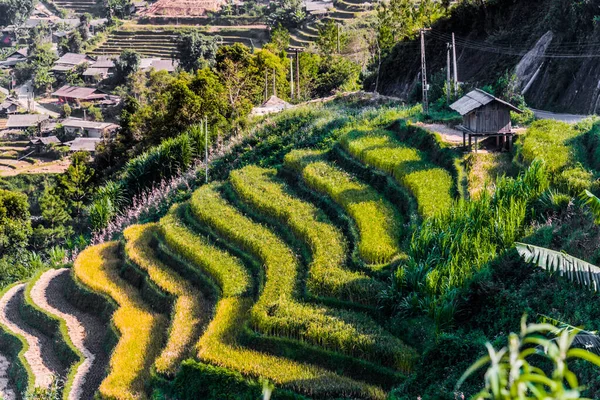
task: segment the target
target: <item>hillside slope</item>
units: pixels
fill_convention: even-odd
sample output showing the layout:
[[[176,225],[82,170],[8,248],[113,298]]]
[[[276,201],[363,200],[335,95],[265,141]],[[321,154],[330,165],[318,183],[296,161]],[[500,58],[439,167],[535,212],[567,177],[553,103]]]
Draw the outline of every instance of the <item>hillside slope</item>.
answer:
[[[524,89],[532,79],[525,96],[527,103],[534,108],[586,114],[597,112],[599,108],[599,98],[600,64],[597,56],[600,46],[600,32],[597,21],[600,14],[600,5],[599,1],[569,2],[557,0],[498,0],[484,2],[466,2],[455,9],[451,17],[437,23],[428,35],[427,43],[428,73],[430,80],[441,81],[445,76],[446,56],[446,43],[450,41],[452,32],[456,33],[459,74],[459,80],[471,86],[493,84],[508,71],[512,74],[525,55],[526,61],[519,69],[520,89]],[[405,98],[418,95],[420,58],[418,42],[398,43],[382,64],[380,92]]]

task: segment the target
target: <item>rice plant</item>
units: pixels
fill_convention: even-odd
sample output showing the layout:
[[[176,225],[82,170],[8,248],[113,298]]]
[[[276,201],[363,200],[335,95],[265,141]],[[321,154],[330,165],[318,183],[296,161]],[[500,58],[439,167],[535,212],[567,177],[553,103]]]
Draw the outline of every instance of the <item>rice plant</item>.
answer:
[[[360,234],[359,253],[366,262],[374,264],[381,264],[389,262],[400,255],[399,236],[402,232],[401,217],[393,206],[371,187],[359,181],[349,174],[325,161],[323,152],[308,150],[295,150],[285,156],[285,166],[301,175],[303,179],[312,189],[327,195],[343,207],[346,212],[352,217],[358,226]]]
[[[215,185],[208,185],[197,190],[190,201],[191,211],[198,220],[207,225],[225,239],[252,255],[263,263],[266,275],[263,291],[252,310],[251,319],[254,329],[268,335],[282,336],[310,343],[328,349],[390,366],[403,371],[409,371],[415,355],[413,350],[406,346],[399,340],[385,331],[366,315],[342,310],[332,310],[324,307],[314,306],[298,303],[295,299],[299,297],[298,284],[300,277],[300,265],[295,254],[275,235],[265,227],[250,220],[229,204],[220,196]]]
[[[163,291],[176,298],[172,312],[171,323],[167,343],[155,362],[157,372],[169,375],[173,375],[176,371],[179,364],[198,339],[200,327],[206,316],[201,293],[180,276],[158,260],[152,245],[153,238],[158,230],[156,225],[151,224],[143,226],[138,225],[130,227],[123,232],[126,242],[125,250],[128,258],[140,268],[147,273],[151,280]]]
[[[230,182],[241,198],[255,208],[287,226],[299,237],[309,245],[312,255],[307,286],[308,291],[316,296],[334,297],[366,304],[375,304],[378,295],[383,289],[383,284],[362,274],[345,269],[347,247],[342,233],[331,224],[325,214],[313,205],[292,196],[284,183],[276,179],[276,171],[254,166],[231,172]]]
[[[251,281],[240,260],[216,248],[203,238],[186,227],[178,218],[178,207],[174,207],[160,222],[163,236],[167,244],[190,262],[212,278],[218,285],[222,294],[213,319],[198,343],[198,357],[203,361],[235,370],[249,376],[267,378],[279,385],[310,395],[329,397],[345,395],[371,399],[384,399],[386,394],[379,388],[356,381],[315,366],[292,361],[242,347],[238,342],[249,320],[253,303],[250,291]]]
[[[393,133],[382,130],[355,130],[342,137],[340,144],[354,157],[365,163],[391,175],[401,184],[408,188],[417,200],[419,211],[423,216],[432,216],[444,212],[451,207],[453,200],[452,194],[454,183],[451,174],[446,170],[428,162],[425,155],[417,149],[409,147],[396,139]]]
[[[100,385],[99,392],[102,397],[114,399],[146,399],[145,384],[150,377],[151,368],[156,357],[160,352],[166,325],[164,316],[155,314],[144,304],[137,290],[123,280],[119,275],[119,269],[122,261],[119,255],[120,250],[118,242],[110,242],[100,245],[90,247],[83,251],[76,260],[73,268],[75,276],[79,281],[92,290],[110,298],[117,304],[118,308],[113,315],[112,322],[121,335],[110,359],[108,375]]]

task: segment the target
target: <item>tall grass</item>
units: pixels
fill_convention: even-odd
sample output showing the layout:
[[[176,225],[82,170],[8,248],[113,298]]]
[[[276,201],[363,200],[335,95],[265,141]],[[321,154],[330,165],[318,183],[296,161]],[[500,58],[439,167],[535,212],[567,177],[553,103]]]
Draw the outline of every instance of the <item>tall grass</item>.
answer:
[[[393,176],[401,184],[408,188],[417,200],[419,211],[423,216],[432,216],[439,213],[443,213],[451,207],[453,200],[452,194],[454,183],[450,172],[429,162],[422,152],[406,145],[399,141],[392,132],[381,130],[355,130],[342,137],[340,144],[354,157],[365,163],[385,172]]]
[[[124,231],[124,235],[126,242],[125,250],[128,258],[140,268],[147,273],[151,280],[162,290],[176,299],[173,307],[171,321],[167,343],[155,362],[157,372],[168,375],[173,375],[176,371],[179,364],[188,353],[199,337],[201,325],[207,317],[201,293],[188,282],[157,259],[153,244],[153,239],[158,230],[157,226],[152,224],[142,226],[138,225],[132,226]]]
[[[286,185],[275,177],[276,171],[272,169],[265,169],[255,166],[250,166],[243,169],[232,172],[230,179],[232,186],[245,202],[287,226],[310,247],[312,255],[307,283],[307,290],[316,296],[333,297],[364,304],[376,304],[378,295],[383,289],[383,284],[362,274],[345,269],[347,246],[342,233],[332,225],[325,214],[313,205],[291,195]]]
[[[541,194],[549,185],[548,175],[542,162],[535,161],[527,171],[515,179],[503,178],[498,181],[493,196],[484,191],[478,200],[472,201],[458,201],[446,214],[427,219],[413,237],[410,248],[410,261],[405,267],[398,270],[396,274],[396,284],[403,297],[400,307],[410,309],[418,309],[428,312],[441,324],[449,322],[455,310],[457,289],[463,287],[476,272],[481,269],[502,251],[510,247],[525,234],[529,215],[527,206]]]
[[[285,158],[285,166],[301,175],[303,179],[312,189],[327,195],[343,207],[346,212],[354,219],[360,231],[359,254],[367,263],[380,264],[389,262],[400,255],[401,251],[399,241],[399,237],[402,231],[402,218],[393,206],[371,187],[359,181],[349,174],[325,161],[324,153],[319,151],[305,150],[296,150],[289,153]]]
[[[220,236],[249,253],[263,263],[266,275],[263,291],[252,310],[251,319],[254,329],[267,335],[282,336],[310,343],[328,349],[379,363],[404,371],[410,370],[415,354],[413,350],[406,346],[399,340],[385,331],[366,315],[340,310],[332,310],[327,308],[298,303],[295,299],[299,297],[298,286],[300,275],[300,265],[295,254],[275,235],[265,227],[250,220],[229,204],[220,196],[215,185],[208,185],[197,190],[190,201],[192,213],[201,222],[207,225]]]
[[[268,379],[279,385],[316,397],[331,398],[340,395],[354,396],[371,399],[382,399],[386,397],[381,389],[339,375],[315,366],[299,363],[242,347],[239,343],[240,338],[244,333],[250,317],[253,300],[251,296],[251,280],[241,261],[208,243],[208,241],[190,230],[178,219],[179,206],[172,209],[160,222],[163,237],[170,248],[178,252],[188,261],[214,280],[220,288],[222,296],[218,303],[215,315],[198,343],[198,356],[201,360],[238,371],[246,375]]]
[[[113,300],[119,306],[112,318],[112,322],[121,334],[119,341],[112,354],[109,365],[109,374],[100,385],[99,392],[102,397],[112,399],[146,399],[145,385],[150,377],[151,368],[156,357],[160,352],[163,340],[163,335],[166,330],[166,321],[164,316],[152,313],[143,302],[137,290],[123,280],[119,275],[119,269],[122,261],[118,242],[110,242],[88,248],[81,253],[75,262],[73,268],[75,276],[79,281],[92,290]]]

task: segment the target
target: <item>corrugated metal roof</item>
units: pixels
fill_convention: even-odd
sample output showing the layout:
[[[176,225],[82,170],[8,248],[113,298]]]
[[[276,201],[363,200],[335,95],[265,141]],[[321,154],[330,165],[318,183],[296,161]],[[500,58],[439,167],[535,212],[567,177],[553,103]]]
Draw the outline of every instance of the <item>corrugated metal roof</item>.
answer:
[[[35,138],[30,141],[30,143],[35,144],[40,144],[40,143],[45,145],[54,144],[59,144],[62,142],[55,136],[48,136],[50,137],[45,137]]]
[[[70,151],[81,151],[94,152],[98,143],[102,142],[103,139],[95,138],[78,138],[70,142],[64,144],[70,145]]]
[[[71,65],[73,66],[81,64],[84,62],[88,61],[92,61],[88,56],[84,54],[71,53],[67,53],[61,57],[57,60],[55,64]]]
[[[103,76],[107,76],[109,73],[109,68],[105,68],[91,67],[86,70],[82,75],[85,76],[96,76],[98,75]]]
[[[495,101],[502,103],[516,112],[521,113],[522,111],[509,103],[497,98],[490,94],[479,89],[475,89],[451,105],[449,107],[462,115],[466,115],[472,111],[484,106]]]
[[[114,68],[115,66],[114,60],[110,59],[100,59],[91,65],[93,66],[91,67],[98,68]]]
[[[69,127],[87,129],[101,129],[114,128],[118,128],[118,125],[110,123],[103,122],[87,121],[76,119],[68,119],[62,122],[63,127]]]
[[[27,128],[36,126],[38,123],[49,119],[49,115],[37,114],[26,114],[22,115],[12,115],[8,116],[7,128]]]
[[[67,85],[62,87],[52,94],[52,96],[70,98],[77,99],[102,98],[106,96],[98,92],[98,90],[94,88],[79,87],[69,86]]]

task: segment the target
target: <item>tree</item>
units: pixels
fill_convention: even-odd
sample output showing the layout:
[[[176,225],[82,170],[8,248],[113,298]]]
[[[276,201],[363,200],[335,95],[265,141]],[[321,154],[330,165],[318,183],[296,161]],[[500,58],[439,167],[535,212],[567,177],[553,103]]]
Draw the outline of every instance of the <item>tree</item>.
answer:
[[[72,163],[63,175],[59,176],[59,181],[62,194],[69,202],[70,207],[74,209],[77,216],[81,215],[81,211],[83,210],[86,200],[88,200],[92,189],[91,180],[95,172],[86,164],[90,154],[83,152],[79,152],[72,155]]]
[[[238,43],[220,48],[217,57],[217,70],[226,92],[228,102],[233,112],[234,118],[242,114],[244,110],[252,107],[252,103],[248,100],[252,97],[253,85],[256,84],[257,72],[248,48]]]
[[[277,0],[269,2],[269,6],[266,14],[268,24],[272,27],[282,26],[289,29],[299,27],[302,23],[308,17],[305,9],[303,0]]]
[[[280,24],[271,31],[270,41],[264,48],[274,53],[274,54],[278,54],[286,52],[290,45],[291,36],[288,30]]]
[[[0,254],[14,254],[24,249],[27,245],[32,232],[29,207],[26,195],[6,190],[0,189]]]
[[[343,31],[338,23],[332,20],[330,20],[319,28],[319,36],[317,40],[317,44],[322,54],[329,55],[336,53],[340,53],[349,42],[349,38],[347,33]],[[339,46],[339,52],[338,49],[338,44]]]
[[[126,50],[121,53],[119,58],[115,60],[115,80],[119,83],[124,83],[130,75],[138,71],[141,62],[141,58],[140,54],[132,50]]]
[[[102,112],[98,107],[93,106],[89,106],[87,109],[87,115],[91,121],[103,121],[104,119]]]
[[[32,12],[35,4],[34,0],[0,0],[0,25],[5,26],[13,24],[20,25]]]
[[[72,114],[72,110],[69,104],[64,104],[63,107],[62,112],[64,117],[66,118],[70,118],[71,114]]]
[[[47,248],[65,241],[68,236],[73,232],[72,227],[69,225],[71,218],[68,212],[68,206],[66,202],[57,191],[55,187],[46,187],[43,194],[40,198],[39,202],[43,224],[37,227],[34,232],[34,241],[37,248]]]
[[[222,42],[222,38],[218,36],[206,36],[197,31],[182,33],[178,40],[178,48],[181,55],[180,62],[180,66],[187,71],[196,71],[207,67],[211,67],[214,65],[219,43]]]
[[[49,67],[40,67],[35,70],[33,77],[33,84],[35,91],[44,93],[45,94],[51,92],[53,84],[57,81],[56,80],[51,72]]]

